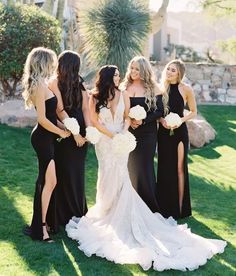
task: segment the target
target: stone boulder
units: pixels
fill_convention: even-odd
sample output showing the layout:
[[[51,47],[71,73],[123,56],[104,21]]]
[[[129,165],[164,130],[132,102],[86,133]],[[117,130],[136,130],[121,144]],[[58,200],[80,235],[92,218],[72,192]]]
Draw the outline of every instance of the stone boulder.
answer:
[[[15,127],[22,127],[20,128],[27,127],[34,127],[37,121],[36,115],[36,111],[33,109],[29,110],[25,110],[24,103],[24,101],[15,99],[16,100],[11,100],[1,103],[0,104],[0,123]]]
[[[215,139],[216,133],[216,132],[212,126],[200,115],[198,114],[196,117],[186,122],[188,130],[189,136],[190,145],[193,147],[198,148],[200,148],[211,141]],[[189,111],[184,111],[187,112]]]

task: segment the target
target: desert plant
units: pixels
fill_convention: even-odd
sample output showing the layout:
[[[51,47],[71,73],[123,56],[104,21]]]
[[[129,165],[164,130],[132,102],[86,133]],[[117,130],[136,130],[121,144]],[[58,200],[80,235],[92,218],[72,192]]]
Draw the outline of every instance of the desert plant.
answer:
[[[119,68],[122,75],[123,75],[127,68],[127,64],[132,57],[138,54],[141,54],[143,49],[145,39],[148,34],[150,27],[150,17],[148,9],[137,1],[133,0],[102,0],[94,7],[85,13],[82,22],[82,30],[84,34],[85,49],[88,53],[88,58],[96,63],[98,66],[106,64],[116,64]]]

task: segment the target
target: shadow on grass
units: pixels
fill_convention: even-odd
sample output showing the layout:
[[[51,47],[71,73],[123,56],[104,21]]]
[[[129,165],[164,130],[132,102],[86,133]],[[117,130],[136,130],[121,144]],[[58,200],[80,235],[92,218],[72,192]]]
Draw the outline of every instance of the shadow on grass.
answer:
[[[212,182],[202,178],[196,176],[190,175],[191,192],[191,196],[193,204],[193,209],[194,209],[203,216],[214,220],[223,222],[227,226],[232,228],[235,227],[235,220],[236,200],[236,191],[232,186],[227,189],[218,185],[212,181]]]
[[[62,244],[57,242],[52,244],[48,244],[45,242],[36,241],[32,241],[30,237],[25,236],[22,232],[22,228],[26,223],[23,218],[14,205],[10,195],[10,197],[1,189],[1,200],[4,204],[1,219],[0,240],[8,242],[12,244],[20,257],[21,257],[22,261],[27,268],[27,272],[32,271],[36,273],[36,275],[49,275],[52,268],[57,271],[59,275],[75,275],[77,274]],[[15,261],[10,259],[7,262],[7,266],[10,267],[12,262],[14,267]],[[5,269],[3,266],[1,269]],[[15,254],[9,255],[14,256]]]
[[[213,147],[212,149],[213,143],[211,143],[207,145],[200,149],[191,149],[190,154],[198,155],[207,159],[217,159],[222,156],[221,155],[221,154],[217,152]],[[216,144],[215,147],[217,147]]]

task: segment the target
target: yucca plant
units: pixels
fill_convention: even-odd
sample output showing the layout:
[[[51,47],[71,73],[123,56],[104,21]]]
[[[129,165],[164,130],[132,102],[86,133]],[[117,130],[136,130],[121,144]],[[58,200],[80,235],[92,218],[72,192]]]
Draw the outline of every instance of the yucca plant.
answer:
[[[147,37],[150,27],[150,18],[148,9],[136,0],[103,0],[96,4],[96,7],[92,8],[84,14],[83,18],[81,21],[83,34],[84,32],[85,49],[88,53],[88,58],[99,66],[106,64],[114,64],[118,66],[122,76],[124,76],[129,60],[138,54],[141,54],[143,49],[145,38]]]

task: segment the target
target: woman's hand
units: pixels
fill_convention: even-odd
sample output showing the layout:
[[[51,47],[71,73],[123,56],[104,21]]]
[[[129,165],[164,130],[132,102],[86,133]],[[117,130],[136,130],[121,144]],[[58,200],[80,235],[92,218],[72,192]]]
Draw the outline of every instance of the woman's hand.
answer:
[[[66,130],[60,130],[60,132],[58,133],[60,137],[64,139],[65,138],[69,137],[71,134],[71,132]]]
[[[86,138],[82,137],[79,133],[78,135],[75,135],[73,136],[76,143],[78,147],[82,147],[87,141]]]
[[[160,118],[160,122],[164,128],[169,129],[170,129],[169,125],[168,127],[166,121],[164,118]]]
[[[141,124],[142,126],[142,120],[139,120],[131,119],[131,124],[130,124],[133,129],[135,129],[139,127]]]

